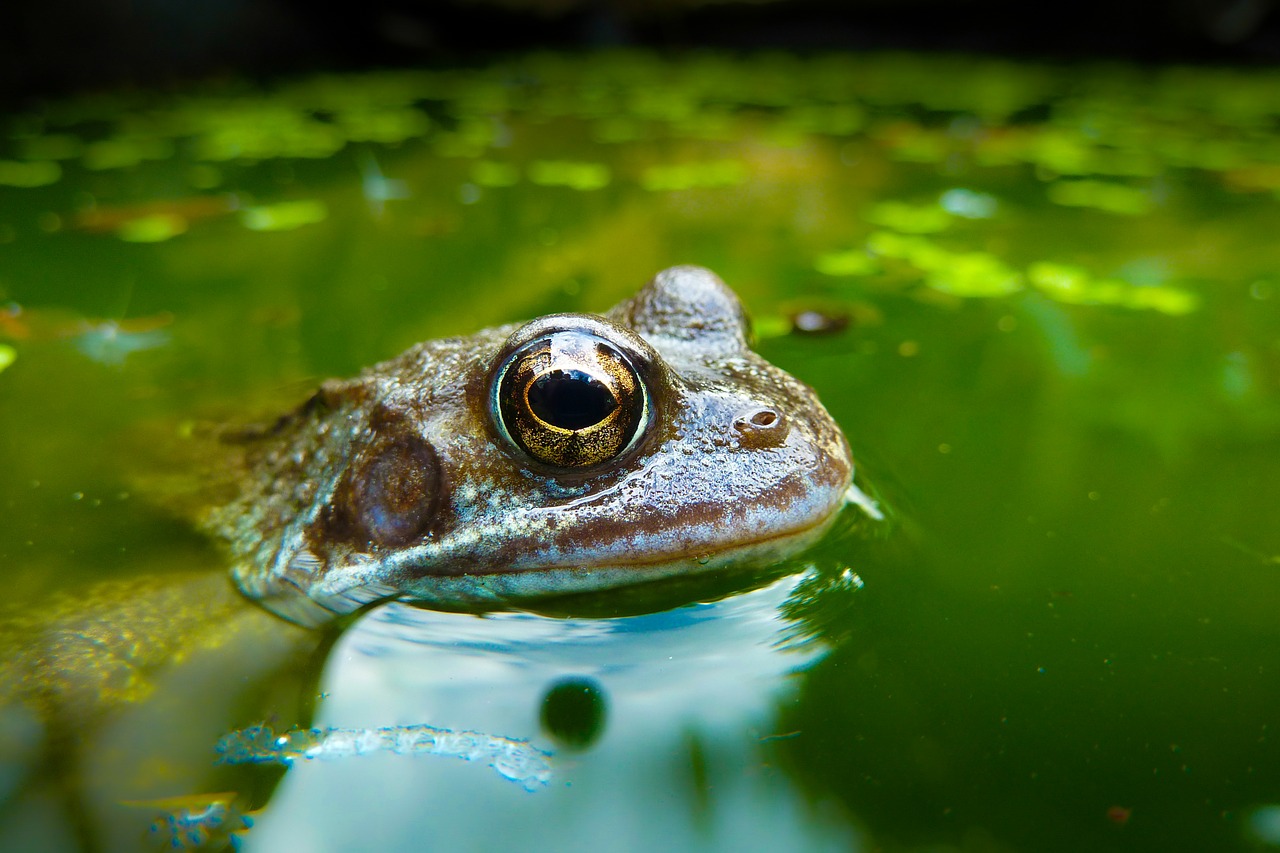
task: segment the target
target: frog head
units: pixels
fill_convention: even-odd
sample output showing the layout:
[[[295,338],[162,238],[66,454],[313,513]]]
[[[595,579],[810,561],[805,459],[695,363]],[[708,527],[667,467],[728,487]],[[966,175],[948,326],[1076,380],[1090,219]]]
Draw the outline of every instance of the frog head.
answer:
[[[603,315],[558,314],[457,338],[426,342],[349,380],[327,382],[305,405],[243,444],[238,497],[211,513],[207,522],[231,547],[234,579],[245,594],[292,621],[317,625],[374,599],[401,597],[450,606],[489,606],[532,597],[611,588],[674,575],[715,570],[733,562],[774,558],[815,538],[842,506],[853,475],[849,449],[842,433],[811,389],[750,350],[748,321],[738,298],[709,270],[684,265],[661,272],[634,296]]]

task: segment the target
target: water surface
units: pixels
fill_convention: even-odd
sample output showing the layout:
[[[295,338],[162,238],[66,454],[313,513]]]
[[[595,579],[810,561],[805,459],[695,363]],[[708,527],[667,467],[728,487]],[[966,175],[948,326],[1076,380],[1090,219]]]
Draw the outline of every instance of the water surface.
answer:
[[[1280,75],[1269,71],[1035,65],[956,57],[619,54],[521,57],[482,69],[312,77],[260,88],[225,82],[179,94],[94,97],[4,117],[0,157],[0,553],[10,606],[37,619],[49,601],[107,579],[220,572],[219,556],[182,517],[197,482],[154,488],[155,439],[197,419],[265,418],[300,401],[321,377],[350,374],[419,340],[555,311],[607,309],[663,266],[690,261],[716,269],[750,307],[763,355],[815,386],[854,444],[861,482],[886,507],[887,521],[870,526],[852,511],[829,541],[770,574],[683,598],[637,596],[554,613],[480,616],[391,609],[298,660],[247,643],[75,736],[76,770],[39,751],[39,714],[6,716],[0,847],[134,849],[164,799],[240,789],[240,809],[263,809],[242,839],[248,849],[308,848],[491,849],[501,837],[526,837],[532,849],[683,849],[1232,850],[1280,845],[1277,648],[1280,595],[1280,205]],[[360,730],[420,724],[480,733],[551,753],[549,782],[531,791],[476,760],[385,752],[278,767],[214,767],[217,735],[260,722]],[[563,683],[586,697],[585,722],[543,711]],[[100,601],[62,609],[68,624],[99,625]],[[221,696],[196,721],[184,696]]]

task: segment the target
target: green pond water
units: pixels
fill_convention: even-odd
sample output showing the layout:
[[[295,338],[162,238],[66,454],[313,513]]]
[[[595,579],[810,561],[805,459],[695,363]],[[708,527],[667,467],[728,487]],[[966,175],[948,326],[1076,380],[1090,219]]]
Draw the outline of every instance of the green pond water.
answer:
[[[2,652],[48,676],[129,658],[174,599],[118,628],[94,586],[105,579],[145,578],[134,591],[174,582],[197,607],[222,560],[166,497],[148,492],[152,435],[180,435],[194,419],[253,420],[295,406],[322,377],[350,375],[421,340],[558,311],[603,311],[667,265],[696,262],[718,271],[750,308],[762,354],[815,387],[851,439],[861,484],[886,511],[878,524],[851,508],[816,548],[764,574],[686,590],[638,591],[532,612],[479,616],[388,606],[293,657],[229,642],[208,660],[180,651],[154,684],[111,686],[130,698],[81,726],[12,705],[0,714],[0,849],[220,849],[233,828],[244,849],[865,850],[907,851],[1258,850],[1280,845],[1280,71],[1031,65],[962,57],[619,54],[521,57],[477,69],[309,77],[262,88],[226,81],[173,94],[125,94],[62,102],[0,120],[0,564],[11,621]],[[218,736],[260,723],[329,731],[330,760],[214,765]],[[426,725],[475,734],[469,762],[386,745],[343,758],[334,734]],[[104,630],[129,641],[73,662],[48,637],[95,638]],[[212,803],[227,808],[221,827],[191,818]]]

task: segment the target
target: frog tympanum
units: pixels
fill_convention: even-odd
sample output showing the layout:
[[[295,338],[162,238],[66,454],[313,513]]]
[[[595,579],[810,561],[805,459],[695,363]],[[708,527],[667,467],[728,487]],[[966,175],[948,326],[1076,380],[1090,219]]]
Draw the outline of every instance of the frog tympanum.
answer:
[[[560,314],[460,337],[422,343],[350,380],[326,382],[307,403],[266,430],[239,438],[234,473],[241,486],[237,497],[207,514],[206,525],[231,546],[235,582],[246,595],[293,622],[315,626],[376,599],[399,597],[451,605],[482,605],[516,598],[614,587],[772,554],[819,533],[843,504],[853,468],[846,440],[811,389],[750,351],[748,322],[737,298],[712,272],[683,265],[661,272],[635,296],[602,315]]]

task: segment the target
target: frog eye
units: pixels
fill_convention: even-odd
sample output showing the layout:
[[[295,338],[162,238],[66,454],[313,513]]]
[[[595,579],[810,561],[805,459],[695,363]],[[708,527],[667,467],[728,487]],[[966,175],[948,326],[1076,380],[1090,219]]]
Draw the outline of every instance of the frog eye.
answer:
[[[651,408],[648,390],[624,352],[601,338],[582,331],[564,330],[549,333],[518,348],[501,364],[492,382],[491,413],[501,435],[537,462],[558,468],[582,469],[618,458],[637,442]]]

